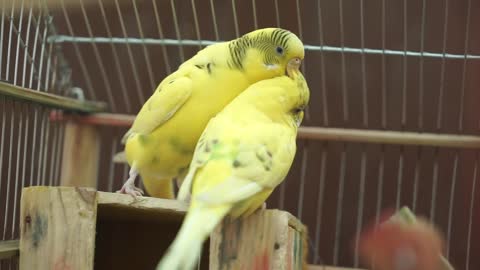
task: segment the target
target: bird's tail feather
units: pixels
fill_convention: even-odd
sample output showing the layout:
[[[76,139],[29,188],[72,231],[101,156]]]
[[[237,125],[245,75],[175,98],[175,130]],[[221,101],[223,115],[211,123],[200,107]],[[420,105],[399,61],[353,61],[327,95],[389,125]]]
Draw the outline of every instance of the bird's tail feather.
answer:
[[[230,207],[226,206],[220,206],[222,207],[195,209],[191,209],[187,215],[177,236],[157,266],[156,270],[190,270],[194,269],[199,258],[202,247],[204,242],[227,213]]]

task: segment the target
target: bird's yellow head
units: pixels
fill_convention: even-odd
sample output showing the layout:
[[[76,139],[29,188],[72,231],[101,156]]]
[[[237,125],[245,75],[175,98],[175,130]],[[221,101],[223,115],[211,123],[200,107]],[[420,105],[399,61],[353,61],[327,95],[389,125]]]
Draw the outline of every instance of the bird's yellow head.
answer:
[[[252,83],[260,80],[272,78],[286,74],[286,69],[289,62],[293,59],[300,64],[304,57],[304,47],[302,42],[296,35],[289,31],[279,28],[265,28],[250,32],[235,40],[229,44],[230,56],[229,67],[241,70],[246,73]]]

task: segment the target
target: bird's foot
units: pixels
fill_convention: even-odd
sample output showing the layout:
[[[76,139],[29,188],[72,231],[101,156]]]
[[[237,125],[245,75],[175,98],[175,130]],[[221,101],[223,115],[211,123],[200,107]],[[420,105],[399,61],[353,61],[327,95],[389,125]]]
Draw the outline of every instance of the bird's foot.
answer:
[[[144,191],[133,184],[131,184],[125,183],[119,191],[117,191],[117,193],[124,194],[128,194],[134,197],[140,197],[144,195]]]
[[[134,197],[134,198],[143,196],[144,192],[143,190],[135,186],[135,179],[138,174],[138,172],[132,167],[129,173],[129,177],[122,187],[117,193],[124,194],[128,194]]]

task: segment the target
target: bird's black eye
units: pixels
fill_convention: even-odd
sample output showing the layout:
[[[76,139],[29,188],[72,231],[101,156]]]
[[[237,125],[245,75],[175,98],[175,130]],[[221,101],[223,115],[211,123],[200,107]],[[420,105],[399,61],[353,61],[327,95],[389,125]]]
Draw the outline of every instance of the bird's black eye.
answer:
[[[283,54],[284,51],[282,47],[278,46],[277,48],[276,46],[276,52],[279,54]]]

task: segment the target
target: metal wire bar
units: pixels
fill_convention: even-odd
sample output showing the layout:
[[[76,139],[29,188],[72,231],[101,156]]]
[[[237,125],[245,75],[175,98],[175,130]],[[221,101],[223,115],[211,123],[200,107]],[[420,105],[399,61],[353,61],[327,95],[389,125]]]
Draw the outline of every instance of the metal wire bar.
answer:
[[[45,150],[45,128],[47,120],[46,117],[44,108],[41,108],[40,113],[40,118],[41,124],[40,124],[39,145],[40,143],[39,149],[39,153],[37,165],[37,170],[36,174],[37,180],[37,185],[44,185],[44,182],[41,176],[41,172],[42,168],[44,155],[43,154]]]
[[[130,43],[125,43],[126,45],[128,57],[130,62],[136,87],[136,92],[139,99],[141,103],[145,103],[145,97],[142,90],[142,85],[141,85],[138,73],[136,62],[135,62],[131,48]],[[124,38],[125,39],[127,39],[127,33],[122,12],[119,5],[118,0],[115,0],[115,4],[117,12],[120,22],[120,24]],[[113,42],[113,40],[109,38],[109,42]],[[92,39],[91,42],[95,42]]]
[[[364,127],[368,127],[368,97],[367,92],[366,65],[366,60],[364,51],[365,43],[365,38],[364,15],[364,1],[360,0],[360,25],[361,47],[362,51],[361,56],[361,63],[362,83],[362,87],[363,109],[362,113],[363,119],[363,123]]]
[[[458,160],[459,158],[459,153],[458,148],[455,152],[455,156],[452,180],[450,190],[449,208],[448,215],[447,236],[446,257],[448,260],[450,256],[451,240],[452,229],[453,219],[453,209],[455,197],[455,193],[458,173],[457,172],[459,164]],[[464,103],[466,87],[465,86],[465,82],[467,70],[467,61],[468,61],[465,57],[463,61],[462,72],[462,78],[460,92],[460,104],[458,120],[458,132],[462,132],[464,128],[463,124],[465,115],[464,114]],[[467,53],[469,46],[470,29],[471,7],[471,0],[468,0],[467,5],[467,13],[465,25],[465,29],[464,52]]]
[[[383,195],[384,172],[385,168],[385,145],[383,144],[379,147],[381,147],[380,151],[381,153],[378,170],[377,192],[376,211],[376,223],[377,225],[380,221],[380,214],[382,209]]]
[[[164,36],[161,22],[158,10],[157,5],[155,0],[152,0],[153,8],[154,8],[155,18],[157,26],[158,34],[160,38],[160,39],[164,39]],[[166,68],[166,71],[169,75],[172,71],[172,69],[169,61],[169,57],[167,53],[166,46],[164,45],[161,46],[163,56],[164,64]],[[216,24],[215,27],[216,29]]]
[[[41,144],[44,144],[43,159],[41,163],[41,173],[42,185],[47,185],[46,178],[47,158],[47,154],[50,148],[49,148],[50,128],[50,121],[48,121],[48,111],[45,111],[44,117],[45,119],[46,124],[45,131],[45,141]]]
[[[299,192],[297,208],[297,218],[301,220],[302,219],[303,209],[304,197],[304,193],[306,177],[307,170],[308,156],[308,142],[305,142],[305,143],[302,148],[303,152],[302,154],[301,165],[300,177],[299,188]]]
[[[180,44],[179,40],[173,39],[159,39],[147,38],[143,39],[131,37],[124,38],[114,37],[110,38],[106,37],[94,37],[93,40],[88,37],[61,35],[53,35],[48,37],[48,42],[57,43],[87,43],[91,42],[100,43],[107,43],[112,42],[118,44],[140,44],[144,43],[148,45],[154,45],[177,46],[181,44],[183,46],[189,46],[210,45],[221,42],[226,42],[222,40],[217,41],[207,40],[198,40],[182,39]],[[427,52],[428,51],[420,52],[416,51],[383,49],[365,48],[339,47],[324,45],[313,45],[305,44],[304,47],[306,51],[317,51],[332,52],[345,53],[360,54],[364,53],[368,55],[384,55],[416,57],[446,59],[463,59],[476,60],[480,59],[480,55],[470,54],[459,54]]]
[[[365,183],[366,173],[367,157],[366,153],[367,149],[367,145],[363,145],[362,153],[361,158],[361,166],[360,181],[359,185],[360,185],[358,194],[359,194],[357,213],[356,236],[355,244],[354,267],[357,268],[359,264],[359,237],[363,223],[364,200],[365,192]]]
[[[347,85],[346,64],[345,50],[343,47],[345,43],[344,27],[343,12],[343,0],[339,0],[339,14],[340,36],[340,42],[341,48],[340,52],[341,58],[341,78],[342,100],[343,122],[346,123],[349,121],[348,97]]]
[[[15,130],[14,126],[15,120],[15,104],[13,101],[11,104],[12,111],[11,109],[10,116],[10,130],[9,143],[8,158],[7,177],[7,181],[5,200],[4,230],[3,231],[2,240],[6,239],[7,228],[9,212],[10,194],[10,186],[12,181],[11,180],[12,167],[13,151],[13,131]]]
[[[125,77],[122,71],[122,66],[119,61],[120,58],[116,47],[115,47],[113,42],[109,42],[110,47],[114,57],[113,56],[115,63],[115,69],[117,73],[117,77],[119,80],[122,97],[126,107],[126,112],[130,112],[132,111],[130,99],[128,96],[126,84],[125,79]],[[98,0],[98,3],[100,7],[100,11],[102,15],[102,18],[108,37],[112,39],[112,35],[109,22],[108,22],[102,0]],[[92,37],[92,41],[93,43],[93,39]]]
[[[0,47],[2,50],[3,52],[3,48],[4,42],[3,43],[4,38],[4,34],[5,18],[5,11],[6,13],[5,5],[5,1],[2,1],[1,16],[0,35]],[[0,79],[2,78],[3,60],[3,53],[4,52],[0,53]]]
[[[235,31],[236,36],[238,37],[240,35],[239,30],[239,28],[237,14],[235,0],[232,0],[231,2],[233,15]]]
[[[473,217],[475,201],[475,196],[477,184],[478,177],[479,157],[479,153],[477,150],[476,154],[475,165],[474,163],[473,173],[471,193],[469,209],[469,218],[466,243],[467,244],[466,259],[466,270],[469,270],[470,268],[471,243],[472,235],[472,231]]]
[[[86,65],[78,44],[74,43],[73,42],[73,47],[84,78],[87,87],[87,91],[90,96],[95,100],[97,99],[95,92],[96,92],[93,86],[91,78]],[[74,36],[73,27],[71,23],[70,19],[67,13],[65,5],[65,0],[61,0],[61,6],[66,24],[68,32],[71,36]]]
[[[36,26],[35,31],[35,35],[33,43],[33,50],[31,58],[32,59],[31,61],[30,76],[28,88],[33,89],[33,80],[35,72],[35,62],[37,54],[37,47],[39,38],[40,28],[40,19],[43,15],[43,10],[41,10],[39,14],[39,18],[37,19],[33,18]]]
[[[212,20],[214,28],[215,38],[218,42],[220,40],[218,28],[217,21],[216,17],[215,6],[213,2],[213,0],[210,0],[210,7],[212,15]],[[202,42],[203,44],[203,41]]]
[[[13,80],[13,84],[17,85],[18,73],[18,64],[20,48],[20,44],[22,29],[23,24],[21,22],[23,21],[24,5],[24,0],[22,0],[21,3],[20,13],[19,24],[19,30],[17,34],[17,42],[15,60],[14,75]],[[13,20],[12,23],[13,25]]]
[[[41,41],[41,49],[40,56],[39,69],[37,83],[37,91],[41,90],[40,89],[42,78],[43,63],[45,51],[46,40],[44,37]],[[47,31],[49,23],[51,23],[51,17],[44,17],[45,23],[43,34],[43,37],[47,36]]]
[[[328,97],[326,83],[325,60],[325,56],[324,51],[320,51],[320,65],[321,85],[322,101],[323,119],[323,123],[324,127],[329,125],[328,102]],[[322,17],[322,11],[320,3],[320,1],[317,1],[317,7],[318,21],[319,33],[320,43],[323,47],[324,41]]]
[[[21,139],[17,139],[16,161],[15,166],[15,181],[14,188],[13,203],[12,218],[12,222],[11,229],[12,227],[11,235],[11,239],[15,239],[16,223],[17,207],[19,183],[20,183],[19,176],[20,163],[21,143]],[[18,133],[16,138],[22,138],[24,117],[23,108],[22,104],[19,104],[18,129],[17,127]],[[7,181],[12,181],[12,179],[8,178]],[[22,165],[25,167],[25,164]]]
[[[175,32],[178,44],[178,48],[180,57],[180,61],[183,63],[185,60],[185,55],[183,46],[183,42],[181,37],[179,25],[178,21],[177,14],[175,6],[175,2],[176,1],[172,0],[170,2],[173,16]]]
[[[14,18],[14,10],[13,6],[12,6],[10,18],[9,17],[10,22],[9,35],[7,49],[6,69],[6,78],[7,82],[9,80],[10,66],[11,60],[10,62],[11,50],[12,36],[13,32]]]
[[[198,20],[197,9],[195,4],[195,0],[191,0],[192,9],[194,20],[195,29],[197,38],[200,42],[200,43],[198,46],[199,51],[201,48],[202,50],[203,45],[201,41],[202,40],[200,32],[200,28]]]
[[[116,104],[114,101],[113,93],[110,81],[107,75],[102,56],[99,51],[98,47],[96,43],[91,42],[92,50],[93,48],[94,55],[99,68],[102,79],[106,92],[109,103],[111,107],[112,111],[116,112]],[[84,1],[80,0],[80,9],[81,9],[85,25],[89,36],[93,38],[93,32],[91,24],[89,18],[85,9]]]
[[[252,10],[254,22],[254,29],[258,29],[258,22],[257,15],[256,0],[252,0]]]
[[[346,157],[347,147],[348,147],[346,143],[344,143],[341,155],[340,170],[338,189],[337,200],[336,216],[335,225],[335,237],[333,251],[333,265],[338,265],[339,254],[340,248],[340,240],[342,220],[343,206],[344,185],[345,181],[346,173]]]
[[[437,117],[436,128],[437,132],[440,132],[442,128],[443,110],[443,104],[445,84],[445,58],[442,58],[441,67],[439,96],[439,100],[437,108]],[[436,147],[435,152],[434,169],[432,183],[432,196],[430,212],[430,219],[433,223],[435,215],[436,201],[438,181],[438,176],[439,162],[438,157],[439,149]],[[444,55],[446,52],[446,47],[448,26],[448,22],[449,6],[448,8],[449,1],[445,0],[445,7],[443,33],[442,51]]]
[[[146,62],[147,72],[149,78],[150,84],[150,88],[151,88],[153,92],[155,88],[154,76],[152,67],[150,59],[151,59],[149,54],[145,43],[142,43],[142,46],[144,58]],[[140,19],[140,17],[137,6],[137,0],[133,0],[135,1],[132,1],[134,13],[135,15],[137,26],[139,33],[141,39],[144,39],[144,35],[142,25]]]
[[[30,167],[30,181],[29,186],[33,186],[34,172],[34,167],[33,165],[35,160],[36,148],[37,142],[36,144],[37,134],[38,114],[39,113],[38,110],[39,110],[37,106],[34,106],[34,114],[33,112],[34,118],[33,123],[33,132],[34,136],[32,136],[32,153],[31,157],[30,164],[33,164]]]
[[[315,248],[316,252],[315,252],[313,260],[314,260],[313,264],[318,264],[320,259],[318,251],[320,246],[320,237],[322,225],[323,206],[324,200],[325,185],[326,175],[327,150],[327,143],[322,144],[322,151],[320,167],[320,176],[317,205],[316,218],[315,238],[314,243]]]

